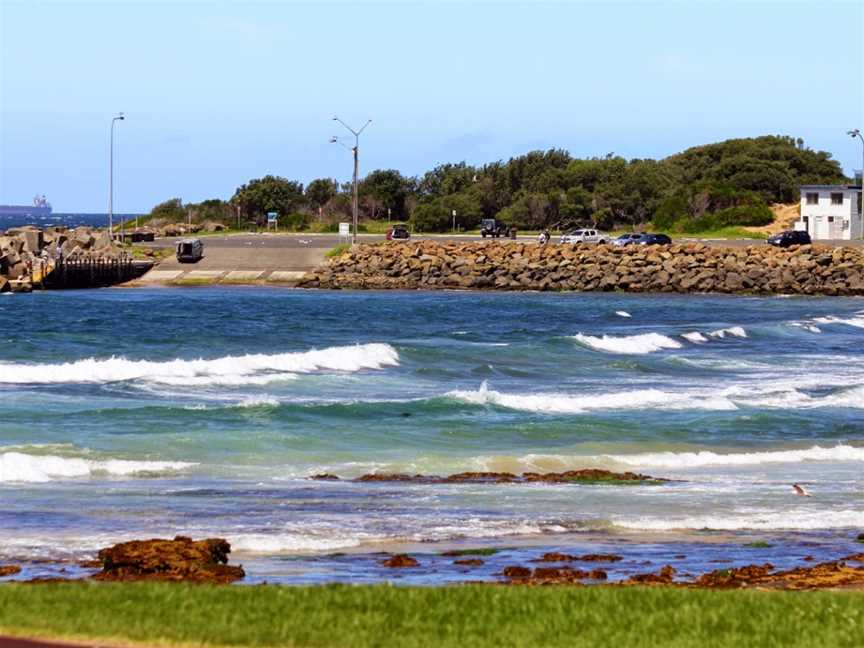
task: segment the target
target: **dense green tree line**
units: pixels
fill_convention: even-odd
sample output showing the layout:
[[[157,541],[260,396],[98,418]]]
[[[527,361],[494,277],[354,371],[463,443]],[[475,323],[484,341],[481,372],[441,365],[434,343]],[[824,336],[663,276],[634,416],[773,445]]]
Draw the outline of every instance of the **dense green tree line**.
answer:
[[[627,160],[611,154],[603,158],[574,159],[566,150],[533,151],[517,157],[480,166],[463,163],[439,165],[419,177],[407,177],[395,170],[374,170],[359,185],[359,206],[362,220],[409,220],[420,232],[446,231],[452,227],[454,210],[458,227],[474,230],[483,218],[497,218],[519,229],[564,228],[590,225],[605,229],[652,224],[657,228],[690,231],[733,225],[761,225],[772,221],[770,203],[797,201],[799,184],[845,182],[840,165],[826,152],[807,149],[802,140],[784,136],[765,136],[755,138],[737,139],[691,148],[662,160],[640,159]],[[305,187],[300,183],[271,175],[240,186],[228,202],[215,200],[185,206],[176,198],[153,209],[153,217],[193,213],[196,219],[238,218],[245,222],[263,223],[268,211],[280,212],[280,221],[299,228],[313,223],[335,227],[336,222],[351,217],[351,183],[341,185],[332,179],[315,179]]]

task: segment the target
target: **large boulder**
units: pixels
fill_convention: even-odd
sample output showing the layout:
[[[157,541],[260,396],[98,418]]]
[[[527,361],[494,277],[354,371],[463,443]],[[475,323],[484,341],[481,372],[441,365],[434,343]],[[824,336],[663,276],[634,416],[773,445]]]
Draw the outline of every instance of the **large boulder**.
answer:
[[[173,539],[154,539],[121,543],[99,551],[98,558],[102,565],[102,571],[93,577],[98,580],[115,581],[154,580],[159,581],[184,581],[206,583],[228,583],[244,578],[245,573],[242,567],[227,566],[230,545],[225,539],[217,538],[194,541],[189,537],[178,536]]]

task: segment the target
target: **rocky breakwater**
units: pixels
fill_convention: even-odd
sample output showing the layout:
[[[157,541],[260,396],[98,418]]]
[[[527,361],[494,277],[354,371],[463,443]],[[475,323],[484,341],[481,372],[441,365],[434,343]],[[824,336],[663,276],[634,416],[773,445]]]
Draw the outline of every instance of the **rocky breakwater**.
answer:
[[[810,245],[780,249],[762,243],[742,248],[715,247],[697,243],[672,244],[668,246],[550,245],[516,242],[453,242],[419,241],[404,243],[387,243],[356,246],[305,275],[299,285],[306,288],[355,289],[455,289],[600,291],[836,295],[864,295],[864,249]]]
[[[112,240],[107,231],[81,227],[69,230],[64,227],[56,227],[41,229],[34,227],[22,227],[0,232],[0,291],[28,292],[36,285],[50,284],[50,275],[64,262],[107,264],[132,263],[126,253]]]

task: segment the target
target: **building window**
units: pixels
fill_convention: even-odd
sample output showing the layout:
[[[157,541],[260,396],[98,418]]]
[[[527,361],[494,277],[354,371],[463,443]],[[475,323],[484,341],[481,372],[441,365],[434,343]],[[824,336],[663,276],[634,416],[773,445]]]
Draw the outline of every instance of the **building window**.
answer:
[[[832,216],[827,217],[828,223],[833,223],[834,221],[834,217]]]
[[[806,204],[811,205],[819,204],[818,203],[818,198],[819,194],[817,193],[806,193]]]
[[[831,205],[843,205],[843,193],[831,193]]]

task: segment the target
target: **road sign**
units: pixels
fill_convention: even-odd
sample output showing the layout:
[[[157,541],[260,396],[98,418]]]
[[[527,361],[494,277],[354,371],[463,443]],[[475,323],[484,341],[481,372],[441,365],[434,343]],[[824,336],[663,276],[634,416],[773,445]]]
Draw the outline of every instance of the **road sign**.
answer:
[[[339,222],[339,234],[340,238],[345,236],[346,238],[350,236],[350,223],[344,222]]]
[[[278,212],[268,212],[267,215],[267,220],[268,224],[272,223],[274,224],[278,222]]]

